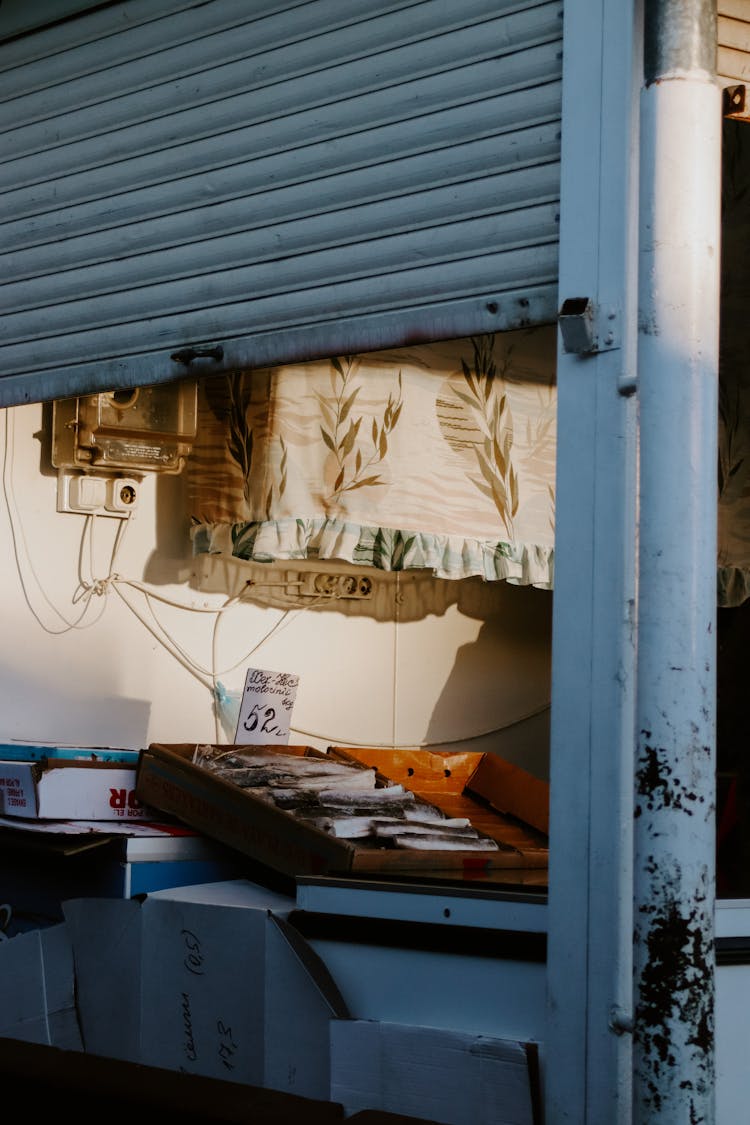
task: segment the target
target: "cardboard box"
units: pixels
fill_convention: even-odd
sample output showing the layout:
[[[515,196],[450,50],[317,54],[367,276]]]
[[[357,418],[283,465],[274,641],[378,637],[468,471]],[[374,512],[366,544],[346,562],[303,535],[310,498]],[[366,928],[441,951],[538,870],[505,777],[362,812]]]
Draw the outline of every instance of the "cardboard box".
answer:
[[[529,854],[545,846],[549,830],[549,784],[497,755],[486,752],[439,752],[415,749],[352,748],[331,746],[328,753],[340,759],[355,761],[375,769],[382,775],[411,789],[418,795],[438,806],[449,815],[469,817],[475,826],[502,841],[516,844],[520,852]],[[483,816],[483,802],[501,817],[500,823],[495,815]]]
[[[147,896],[142,905],[141,1018],[141,1059],[171,1069],[263,1086],[266,939],[269,928],[269,909],[288,914],[293,901],[242,880],[160,892]]]
[[[349,1012],[340,991],[322,960],[293,926],[280,916],[272,913],[266,936],[265,1026],[265,1062],[263,1082],[264,1087],[328,1101],[330,1085],[330,1038],[327,1027],[333,1018],[348,1018]]]
[[[57,760],[102,761],[132,765],[136,763],[139,751],[133,749],[75,746],[62,746],[40,743],[0,743],[0,761],[35,761],[51,759]]]
[[[3,898],[13,907],[12,925],[22,924],[24,918],[63,922],[62,904],[67,900],[88,897],[128,898],[166,888],[248,876],[249,863],[244,857],[199,834],[182,834],[182,827],[178,826],[179,835],[156,834],[142,836],[86,832],[76,835],[49,833],[45,831],[17,831],[3,826],[0,830],[0,886]],[[50,821],[32,821],[31,824],[47,826],[59,823]],[[105,826],[113,822],[75,822]],[[129,827],[146,829],[145,821]]]
[[[191,1074],[265,1087],[313,1098],[328,1099],[330,1071],[328,1021],[348,1012],[324,964],[286,921],[295,901],[241,879],[154,892],[142,901],[82,900],[65,903],[65,916],[71,928],[79,989],[80,1014],[85,1050],[100,1055]]]
[[[331,749],[328,755],[305,746],[272,747],[274,752],[337,759],[376,769],[382,782],[398,781],[451,816],[468,817],[474,826],[499,842],[499,851],[432,851],[377,847],[331,836],[209,771],[193,764],[196,744],[152,744],[140,754],[136,790],[141,800],[286,875],[304,875],[449,870],[468,876],[494,870],[547,867],[548,786],[517,767],[486,753]],[[265,748],[242,746],[244,754]],[[521,823],[520,814],[534,819]]]
[[[135,788],[138,753],[134,751],[128,762],[99,759],[93,751],[86,759],[52,756],[29,760],[0,760],[0,815],[25,819],[135,821],[155,819],[153,811],[147,808],[136,796]]]
[[[331,1100],[342,1103],[347,1116],[369,1108],[429,1119],[444,1125],[540,1125],[540,1102],[534,1065],[534,1045],[447,1030],[373,1021],[331,1021]]]
[[[0,943],[0,1036],[72,1050],[83,1050],[74,998],[74,975],[72,949],[65,925],[59,924],[47,928],[27,931]]]
[[[136,1063],[141,1059],[140,1040],[141,905],[137,900],[79,898],[66,901],[62,907],[73,950],[78,1015],[84,1050],[93,1055]]]

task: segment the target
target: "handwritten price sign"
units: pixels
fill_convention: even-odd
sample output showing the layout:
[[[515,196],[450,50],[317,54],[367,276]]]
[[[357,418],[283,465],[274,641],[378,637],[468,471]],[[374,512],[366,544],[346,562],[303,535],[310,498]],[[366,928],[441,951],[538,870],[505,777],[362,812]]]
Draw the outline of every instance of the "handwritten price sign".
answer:
[[[288,744],[291,720],[299,679],[298,675],[250,668],[247,672],[235,737],[235,744]]]

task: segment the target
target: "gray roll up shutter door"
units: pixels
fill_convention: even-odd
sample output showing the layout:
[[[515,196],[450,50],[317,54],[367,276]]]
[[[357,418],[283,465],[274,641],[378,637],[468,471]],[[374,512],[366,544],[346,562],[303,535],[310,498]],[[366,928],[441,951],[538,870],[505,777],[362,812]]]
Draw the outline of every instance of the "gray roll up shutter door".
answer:
[[[553,320],[556,316],[562,44],[562,3],[494,0],[423,0],[419,2],[316,0],[294,4],[280,0],[125,0],[0,42],[0,406],[139,385],[242,366],[259,366],[499,330]]]

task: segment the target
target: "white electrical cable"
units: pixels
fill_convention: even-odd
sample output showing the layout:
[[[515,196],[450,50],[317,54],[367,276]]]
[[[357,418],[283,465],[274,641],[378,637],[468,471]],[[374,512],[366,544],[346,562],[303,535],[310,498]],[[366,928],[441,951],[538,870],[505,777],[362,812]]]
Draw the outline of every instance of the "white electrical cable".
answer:
[[[100,611],[92,621],[78,627],[82,629],[91,627],[99,621],[105,612],[110,591],[116,579],[115,566],[117,557],[129,525],[132,513],[128,512],[126,516],[121,519],[114,538],[107,575],[104,579],[97,579],[94,575],[93,531],[96,514],[90,514],[86,516],[79,554],[79,585],[72,598],[73,604],[83,600],[88,606],[95,595],[103,598]],[[89,544],[89,579],[84,578],[82,571],[83,548],[87,527]]]
[[[315,599],[310,603],[297,603],[293,606],[286,609],[278,620],[256,645],[232,665],[221,672],[214,672],[213,678],[214,686],[214,697],[216,698],[219,687],[219,676],[225,676],[247,660],[275,633],[290,624],[302,611],[330,600],[328,596]],[[215,735],[217,744],[221,742],[220,719],[217,706],[214,710],[215,728]],[[215,646],[218,629],[218,618],[214,628],[213,639],[213,645]],[[212,647],[212,658],[214,669],[216,662],[216,648]],[[292,608],[298,610],[290,620],[289,616]]]
[[[61,635],[73,630],[87,629],[98,623],[105,611],[110,592],[114,588],[126,606],[167,652],[200,681],[207,689],[215,691],[216,679],[225,673],[201,668],[181,647],[157,619],[149,600],[155,599],[178,609],[217,614],[217,622],[222,613],[241,600],[244,590],[219,607],[196,607],[161,596],[142,583],[122,578],[115,570],[115,565],[132,513],[121,518],[115,537],[107,577],[95,578],[93,534],[95,513],[85,515],[78,555],[78,584],[72,598],[73,605],[83,604],[82,612],[72,621],[49,598],[34,567],[15,496],[12,468],[15,450],[15,414],[4,408],[5,444],[3,462],[3,491],[6,502],[17,571],[28,607],[39,624],[49,635]],[[43,599],[62,624],[61,628],[50,628],[35,609],[24,573],[24,561],[36,584]],[[158,632],[149,624],[122,592],[119,586],[130,586],[140,591],[145,597]],[[84,621],[96,595],[103,598],[101,608],[92,620]],[[251,650],[255,651],[281,624],[283,616]],[[88,575],[84,575],[84,561],[88,544]],[[243,657],[233,667],[242,662]]]
[[[112,585],[130,610],[155,637],[154,630],[124,595],[120,587],[128,586],[138,590],[143,594],[154,624],[161,634],[156,639],[166,638],[182,657],[191,670],[204,676],[217,678],[232,671],[247,659],[278,630],[285,624],[291,611],[296,609],[297,613],[331,599],[327,597],[304,603],[297,602],[293,603],[282,611],[281,616],[261,638],[232,665],[220,671],[216,671],[214,659],[211,667],[205,667],[193,659],[179,644],[157,617],[150,602],[156,600],[181,610],[215,614],[217,619],[214,625],[214,633],[221,617],[227,610],[235,607],[247,591],[243,590],[241,594],[232,596],[222,605],[212,608],[192,606],[154,593],[141,583],[123,579],[118,574],[112,577]]]
[[[79,548],[78,585],[72,599],[74,605],[83,602],[83,610],[75,620],[69,620],[48,597],[34,568],[15,496],[12,470],[15,439],[14,416],[4,407],[5,445],[3,459],[3,492],[6,502],[15,560],[24,596],[31,613],[46,633],[59,636],[70,631],[87,629],[98,623],[105,611],[110,591],[114,590],[128,609],[166,651],[208,690],[215,702],[219,679],[249,659],[271,636],[296,619],[300,612],[336,600],[328,594],[309,601],[292,603],[265,634],[231,666],[221,671],[216,670],[218,651],[218,625],[224,613],[240,604],[243,596],[255,585],[288,587],[289,583],[259,583],[249,580],[240,592],[217,607],[196,606],[165,597],[141,582],[119,576],[114,567],[133,513],[121,517],[113,544],[107,576],[98,580],[94,575],[93,533],[95,513],[86,515]],[[152,605],[153,600],[184,611],[214,614],[211,650],[211,668],[204,668],[187,653],[158,619]],[[498,734],[549,710],[550,704],[546,703],[538,708],[501,726],[457,738],[414,743],[419,749],[465,743]],[[27,565],[43,599],[64,626],[58,629],[49,628],[34,607],[23,572],[21,545]],[[338,738],[293,725],[290,729],[296,734],[339,745],[390,749],[393,745]],[[122,587],[130,587],[143,595],[154,624],[153,628],[124,594]],[[92,621],[82,623],[96,596],[103,598],[101,608]],[[84,577],[82,565],[88,536],[88,577]],[[218,711],[214,706],[216,741],[220,742]],[[393,735],[395,740],[395,706]],[[298,611],[290,618],[292,610]]]
[[[419,742],[407,744],[410,748],[426,749],[443,746],[455,745],[473,741],[499,734],[542,714],[550,709],[551,704],[547,702],[535,709],[502,725],[486,730],[454,738]],[[379,743],[371,741],[364,742],[353,739],[348,739],[337,738],[320,732],[312,731],[291,725],[290,729],[293,733],[310,738],[315,738],[332,745],[379,749],[395,749],[394,743]]]
[[[232,671],[247,660],[275,633],[290,622],[289,615],[293,608],[297,610],[292,620],[303,610],[330,600],[330,597],[322,597],[309,602],[296,602],[282,611],[281,615],[266,633],[232,665],[221,671],[217,670],[217,645],[218,625],[226,611],[236,607],[254,583],[248,581],[239,594],[233,595],[222,605],[212,608],[192,606],[155,593],[143,584],[114,575],[112,579],[112,586],[126,606],[168,653],[202,684],[207,690],[211,691],[214,702],[215,743],[221,742],[220,719],[215,705],[219,678]],[[207,669],[193,659],[159,620],[151,604],[152,599],[182,610],[214,613],[215,619],[212,633],[211,666]],[[142,593],[153,622],[153,627],[123,593],[122,586],[128,586]]]
[[[172,649],[163,636],[158,633],[128,600],[123,593],[121,587],[122,583],[116,580],[112,583],[112,587],[129,610],[140,622],[143,626],[165,650],[206,688],[210,690],[211,686],[210,680],[205,680],[195,668],[190,661],[183,659],[179,652]]]
[[[117,574],[117,582],[121,585],[127,585],[140,592],[152,600],[160,601],[164,604],[190,612],[210,614],[220,613],[229,608],[234,601],[239,600],[246,591],[246,589],[230,598],[223,604],[216,606],[199,606],[172,599],[160,594],[142,582],[132,579],[127,579]],[[247,582],[246,587],[251,586],[252,582]]]
[[[305,603],[294,603],[283,611],[282,615],[266,634],[246,653],[232,665],[222,671],[216,673],[217,677],[225,675],[234,670],[256,652],[259,647],[275,633],[290,625],[299,615],[303,611],[317,606],[331,600],[330,596],[324,596]],[[293,610],[297,610],[290,619],[289,615]]]
[[[79,585],[72,600],[74,606],[83,602],[83,610],[73,621],[55,605],[47,594],[34,567],[15,495],[13,473],[15,446],[15,415],[7,408],[3,408],[5,439],[3,459],[3,494],[5,498],[16,566],[25,600],[32,615],[44,631],[51,635],[61,635],[74,630],[80,631],[89,628],[98,622],[105,609],[112,569],[124,534],[122,526],[118,529],[110,562],[110,573],[106,579],[97,580],[93,578],[93,553],[91,515],[87,516],[84,524],[79,551],[78,571]],[[53,628],[45,622],[35,606],[27,580],[24,574],[24,560],[42,598],[63,627]],[[88,584],[83,578],[83,561],[87,531],[89,535],[89,558],[92,580]],[[95,595],[104,597],[101,610],[92,621],[84,622]]]

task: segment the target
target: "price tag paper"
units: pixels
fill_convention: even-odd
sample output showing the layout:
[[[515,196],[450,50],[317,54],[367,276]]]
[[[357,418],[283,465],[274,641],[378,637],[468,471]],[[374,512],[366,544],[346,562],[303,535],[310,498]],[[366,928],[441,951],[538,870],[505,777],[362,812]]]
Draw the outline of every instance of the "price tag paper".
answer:
[[[291,720],[299,679],[297,675],[280,672],[249,668],[247,671],[234,742],[245,745],[288,744]]]

